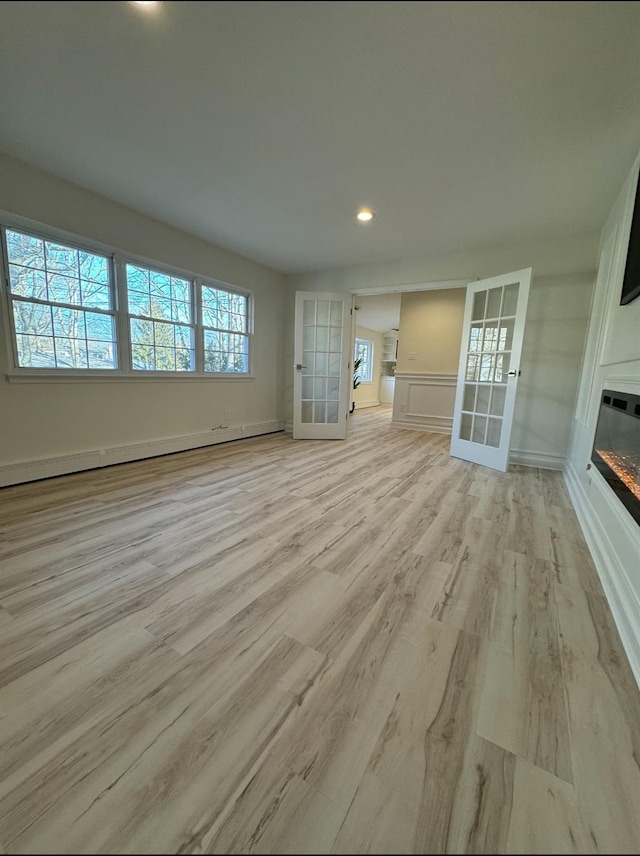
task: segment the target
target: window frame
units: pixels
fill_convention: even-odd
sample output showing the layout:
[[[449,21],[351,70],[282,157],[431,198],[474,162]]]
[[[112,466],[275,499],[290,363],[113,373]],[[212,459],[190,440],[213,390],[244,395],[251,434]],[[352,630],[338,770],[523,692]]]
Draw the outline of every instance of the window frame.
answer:
[[[174,376],[190,376],[198,372],[198,361],[197,348],[199,327],[195,293],[196,289],[195,277],[164,265],[145,262],[126,254],[121,261],[121,275],[124,285],[124,300],[122,304],[126,318],[126,335],[128,354],[127,367],[136,376],[146,377],[151,375]],[[194,356],[193,361],[193,369],[185,370],[159,370],[137,369],[133,367],[133,343],[131,339],[131,319],[164,323],[190,327],[192,331]],[[147,317],[131,313],[129,305],[129,290],[126,269],[128,265],[144,269],[151,273],[163,274],[190,282],[190,292],[191,322],[175,322],[170,319],[163,319],[152,316]]]
[[[366,345],[369,352],[369,357],[366,363],[369,370],[368,377],[364,379],[360,379],[360,384],[373,384],[373,371],[374,349],[374,341],[360,337],[356,337],[354,345],[354,363],[357,358],[358,345],[361,344]]]
[[[118,335],[118,298],[111,253],[108,249],[91,242],[81,242],[76,238],[33,227],[25,223],[9,222],[4,218],[0,222],[0,260],[2,265],[3,295],[0,322],[4,322],[4,329],[8,330],[7,345],[9,374],[16,372],[32,375],[42,374],[66,377],[76,373],[84,374],[91,373],[97,376],[110,375],[119,370],[121,357]],[[9,258],[6,231],[20,232],[44,241],[63,244],[70,249],[97,255],[107,259],[112,308],[107,310],[59,301],[24,298],[12,293],[10,285]],[[43,306],[66,308],[71,310],[96,313],[111,316],[114,323],[115,368],[106,368],[92,368],[30,367],[20,366],[13,305],[16,300]]]
[[[5,330],[6,379],[12,383],[60,382],[65,383],[179,381],[241,382],[255,380],[253,356],[254,318],[254,293],[250,290],[132,253],[6,212],[0,210],[0,334]],[[113,306],[112,310],[103,310],[114,317],[115,331],[116,369],[23,367],[18,362],[17,342],[9,280],[9,263],[6,236],[6,230],[21,232],[45,240],[63,244],[71,248],[104,256],[108,259]],[[127,263],[188,280],[191,284],[192,326],[194,333],[194,371],[172,370],[167,371],[133,369],[129,329],[130,319],[126,273]],[[202,323],[202,289],[203,284],[247,298],[248,372],[218,373],[204,370],[204,327]],[[75,305],[68,308],[84,309]],[[40,302],[52,306],[49,301]]]
[[[253,372],[252,358],[253,352],[252,342],[253,338],[253,300],[248,292],[225,284],[209,278],[200,278],[196,286],[199,323],[202,334],[200,338],[201,344],[202,371],[209,376],[231,378],[244,376]],[[238,335],[242,335],[247,338],[248,372],[214,372],[205,370],[205,338],[204,334],[206,330],[218,332],[232,332]],[[246,332],[239,334],[235,331],[226,331],[219,328],[212,328],[204,324],[203,313],[203,287],[208,287],[234,295],[241,296],[246,299]]]

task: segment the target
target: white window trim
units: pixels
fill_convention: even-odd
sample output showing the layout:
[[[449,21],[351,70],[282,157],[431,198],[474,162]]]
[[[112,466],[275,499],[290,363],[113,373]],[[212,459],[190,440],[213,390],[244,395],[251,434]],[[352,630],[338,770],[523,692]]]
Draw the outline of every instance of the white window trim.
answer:
[[[250,290],[207,276],[124,251],[78,235],[0,210],[0,333],[4,333],[7,370],[4,375],[9,383],[172,382],[177,381],[242,382],[255,380],[253,344],[254,332],[254,293]],[[22,367],[18,366],[17,343],[12,314],[7,251],[5,233],[7,229],[23,231],[45,240],[58,241],[75,248],[107,256],[110,261],[113,292],[118,369],[50,369]],[[128,262],[192,281],[193,325],[195,333],[195,371],[177,371],[133,370],[131,360],[126,272],[125,267]],[[245,373],[220,373],[204,371],[204,349],[201,298],[201,284],[247,297],[247,332],[249,351],[249,371]]]
[[[195,294],[200,290],[196,282],[197,277],[162,264],[143,261],[139,258],[130,255],[122,256],[118,254],[114,260],[118,267],[117,276],[117,283],[123,283],[122,293],[118,295],[124,310],[121,314],[125,317],[126,334],[126,371],[131,373],[136,377],[162,374],[166,376],[191,376],[199,373],[198,353],[199,329],[197,306],[198,301]],[[126,272],[126,265],[131,265],[145,269],[155,273],[164,274],[189,281],[191,288],[191,301],[192,320],[188,322],[182,322],[180,326],[187,326],[193,329],[194,353],[194,370],[190,371],[160,372],[156,370],[134,369],[131,350],[130,325],[131,318],[146,321],[175,324],[180,323],[165,319],[137,315],[129,312],[128,297],[128,286]]]
[[[374,341],[360,337],[356,337],[354,348],[354,361],[356,358],[355,354],[359,342],[363,343],[369,346],[370,356],[368,363],[372,377],[368,380],[360,380],[359,385],[373,385],[373,372],[374,350]]]
[[[246,292],[236,288],[231,288],[218,281],[201,277],[196,285],[198,323],[203,335],[198,338],[201,350],[200,358],[202,370],[207,374],[216,377],[232,377],[237,376],[244,377],[248,373],[232,373],[208,372],[204,370],[204,330],[246,336],[248,348],[248,362],[249,374],[252,370],[253,348],[253,301]],[[247,298],[246,332],[239,333],[236,331],[210,327],[204,324],[202,301],[202,286],[224,291],[230,294],[234,294]]]
[[[119,345],[117,340],[118,308],[116,286],[114,275],[112,254],[108,248],[98,247],[92,242],[84,242],[75,236],[63,236],[53,231],[49,232],[39,224],[32,227],[22,220],[18,226],[12,222],[15,218],[4,218],[0,219],[0,270],[1,274],[0,291],[5,299],[0,299],[0,332],[5,332],[8,371],[6,375],[7,379],[16,374],[20,375],[24,372],[37,373],[47,376],[51,372],[66,374],[83,374],[90,371],[96,372],[98,376],[115,371],[117,369],[77,369],[37,368],[19,367],[18,362],[17,338],[12,307],[14,300],[22,300],[39,305],[67,307],[71,309],[108,315],[114,319],[116,353],[119,365]],[[56,301],[23,298],[19,295],[13,295],[10,289],[9,278],[9,262],[6,237],[6,230],[22,231],[43,240],[60,242],[73,249],[91,252],[106,258],[109,268],[112,309],[104,310]]]

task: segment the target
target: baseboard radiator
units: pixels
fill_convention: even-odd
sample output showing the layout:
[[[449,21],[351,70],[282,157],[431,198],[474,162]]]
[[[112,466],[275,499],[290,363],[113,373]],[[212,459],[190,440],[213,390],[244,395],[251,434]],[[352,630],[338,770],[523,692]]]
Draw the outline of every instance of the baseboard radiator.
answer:
[[[225,428],[189,435],[60,455],[37,459],[0,464],[0,487],[8,486],[51,477],[184,451],[277,432],[284,430],[284,422],[273,420],[248,425]]]

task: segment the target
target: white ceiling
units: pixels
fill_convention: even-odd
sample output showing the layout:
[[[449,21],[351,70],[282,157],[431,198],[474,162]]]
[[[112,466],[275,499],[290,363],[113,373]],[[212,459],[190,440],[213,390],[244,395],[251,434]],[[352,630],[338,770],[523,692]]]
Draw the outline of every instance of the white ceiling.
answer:
[[[575,235],[599,229],[640,144],[640,2],[217,2],[182,2],[166,2],[151,16],[125,2],[0,2],[0,148],[125,204],[288,273],[396,258],[417,258],[515,242]],[[378,215],[368,227],[355,222],[354,213],[361,204],[371,206]]]
[[[379,332],[385,332],[399,328],[401,293],[386,293],[377,295],[357,296],[355,300],[356,314],[356,324],[367,329]]]

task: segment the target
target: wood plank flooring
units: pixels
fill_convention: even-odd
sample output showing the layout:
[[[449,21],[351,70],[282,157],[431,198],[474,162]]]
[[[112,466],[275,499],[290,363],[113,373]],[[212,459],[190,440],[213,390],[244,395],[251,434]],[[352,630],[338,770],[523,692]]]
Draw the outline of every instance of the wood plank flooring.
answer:
[[[636,853],[640,851],[640,696],[559,472],[516,467],[504,475],[449,457],[447,436],[391,429],[389,409],[355,412],[348,442],[296,442],[281,434],[0,490],[0,853]]]

